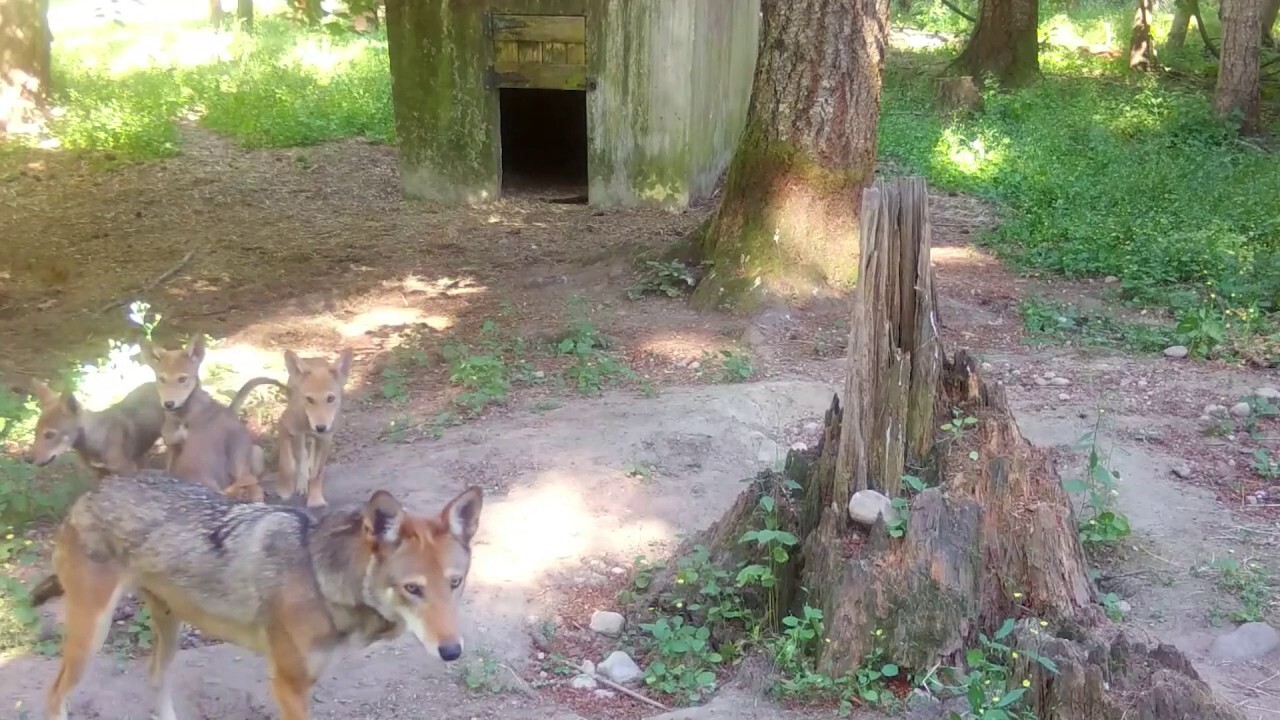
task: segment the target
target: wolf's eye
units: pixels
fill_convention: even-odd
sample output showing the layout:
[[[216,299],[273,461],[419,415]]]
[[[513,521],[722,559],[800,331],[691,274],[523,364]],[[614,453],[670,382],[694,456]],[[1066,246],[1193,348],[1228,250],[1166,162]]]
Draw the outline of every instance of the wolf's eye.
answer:
[[[453,578],[450,584],[452,589],[456,590],[460,587],[463,581],[462,578]]]
[[[47,430],[43,433],[43,437],[48,440],[54,440],[57,436],[57,432],[54,430]]]
[[[183,385],[187,384],[189,380],[189,376],[180,376],[177,380],[178,384]]]
[[[327,396],[327,402],[331,404],[335,401],[335,397],[332,393]]]
[[[403,585],[405,592],[412,596],[420,598],[423,596],[423,586],[417,583],[407,583]]]

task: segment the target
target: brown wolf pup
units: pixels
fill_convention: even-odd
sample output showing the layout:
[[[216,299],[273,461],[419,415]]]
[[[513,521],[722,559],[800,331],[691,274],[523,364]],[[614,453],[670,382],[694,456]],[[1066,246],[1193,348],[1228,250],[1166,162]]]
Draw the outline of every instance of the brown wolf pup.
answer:
[[[387,491],[375,491],[364,505],[331,512],[318,519],[302,508],[240,503],[199,485],[149,472],[136,475],[136,482],[107,482],[79,497],[56,533],[52,574],[31,592],[36,606],[56,597],[65,596],[65,627],[60,671],[47,696],[46,718],[66,720],[68,698],[104,640],[120,595],[132,587],[150,610],[154,641],[150,672],[159,720],[177,720],[167,670],[180,644],[179,624],[185,622],[205,633],[266,656],[274,696],[284,720],[308,720],[310,690],[340,644],[348,642],[364,645],[397,637],[407,628],[431,654],[452,662],[464,652],[457,619],[460,594],[470,568],[472,540],[478,528],[483,499],[480,487],[467,488],[435,515],[413,516]]]
[[[156,374],[156,386],[165,417],[161,433],[169,450],[167,470],[173,476],[203,484],[215,490],[224,489],[229,496],[256,502],[266,499],[257,480],[264,472],[262,453],[249,430],[238,416],[238,409],[254,386],[272,384],[288,389],[277,380],[262,377],[249,380],[241,387],[230,406],[222,405],[200,386],[199,371],[206,354],[203,334],[179,350],[166,350],[149,343],[143,344],[143,357]]]
[[[118,402],[102,411],[85,409],[72,392],[59,394],[43,382],[34,379],[31,384],[33,393],[40,403],[41,413],[37,421],[34,440],[26,456],[27,461],[43,467],[68,450],[75,450],[82,462],[100,477],[111,474],[132,475],[142,467],[146,457],[161,434],[165,414],[157,400],[154,382],[141,384]]]
[[[277,425],[277,446],[279,470],[276,488],[281,498],[288,498],[306,491],[308,507],[317,508],[326,506],[323,489],[326,464],[332,448],[334,432],[338,422],[344,389],[352,363],[352,350],[344,349],[333,364],[321,357],[300,357],[290,349],[284,353],[288,377],[288,403]]]

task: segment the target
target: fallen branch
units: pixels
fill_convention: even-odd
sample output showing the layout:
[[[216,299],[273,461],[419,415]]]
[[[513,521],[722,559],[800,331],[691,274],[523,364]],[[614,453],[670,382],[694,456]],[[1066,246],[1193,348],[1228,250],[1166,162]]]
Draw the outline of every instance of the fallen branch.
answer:
[[[943,5],[958,15],[972,23],[977,23],[976,19],[966,13],[960,8],[949,0],[941,0]]]
[[[146,293],[165,282],[187,265],[197,252],[195,249],[189,251],[179,262],[152,280],[141,287],[135,294],[141,295]],[[105,305],[98,310],[96,314],[103,314],[124,304],[126,300],[122,298],[113,301]]]
[[[555,657],[550,657],[566,668],[572,669],[608,687],[665,712],[669,712],[670,708],[659,702],[601,676],[594,672],[588,673],[582,671],[581,667],[574,665],[566,660]]]

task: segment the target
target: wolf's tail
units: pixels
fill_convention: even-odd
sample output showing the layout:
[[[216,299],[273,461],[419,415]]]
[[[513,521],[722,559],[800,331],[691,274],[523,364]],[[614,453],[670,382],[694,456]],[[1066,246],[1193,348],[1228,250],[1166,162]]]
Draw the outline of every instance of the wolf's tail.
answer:
[[[60,597],[65,593],[64,589],[56,573],[47,577],[38,584],[31,593],[31,601],[33,607],[38,607],[55,598]]]
[[[288,386],[274,379],[265,377],[255,377],[246,382],[237,393],[229,406],[233,413],[238,414],[241,406],[253,389],[261,385],[272,384],[288,392]]]

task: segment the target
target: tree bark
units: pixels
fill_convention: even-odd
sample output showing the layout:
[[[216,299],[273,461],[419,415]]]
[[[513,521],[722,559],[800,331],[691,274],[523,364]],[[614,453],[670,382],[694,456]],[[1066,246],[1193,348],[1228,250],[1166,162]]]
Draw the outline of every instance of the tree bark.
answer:
[[[1241,134],[1252,135],[1260,131],[1260,86],[1261,0],[1224,0],[1222,11],[1222,43],[1215,99],[1215,109],[1219,116],[1238,120]]]
[[[1154,13],[1154,0],[1138,0],[1131,28],[1129,59],[1129,69],[1138,70],[1144,72],[1155,68],[1157,59],[1157,52],[1152,33],[1151,23]]]
[[[745,129],[727,175],[723,200],[702,240],[702,256],[713,263],[691,298],[695,306],[748,308],[770,294],[807,293],[816,289],[845,286],[856,280],[858,249],[857,203],[853,201],[874,176],[882,70],[887,38],[888,0],[763,0],[757,65]]]
[[[32,132],[39,128],[48,102],[51,85],[51,35],[48,23],[48,0],[0,0],[0,133],[21,133]]]
[[[208,16],[209,22],[213,27],[222,27],[226,14],[223,8],[221,0],[208,0],[208,6],[209,12]]]
[[[980,77],[995,76],[1006,89],[1033,83],[1040,75],[1038,59],[1038,0],[980,0],[978,21],[965,48],[952,64],[964,74]]]
[[[298,16],[310,25],[318,25],[324,16],[324,11],[321,0],[292,0],[293,7]]]
[[[1262,32],[1261,36],[1263,43],[1269,47],[1274,47],[1273,29],[1280,11],[1280,0],[1265,0],[1262,12],[1261,22],[1262,26]]]
[[[1077,519],[1047,451],[1031,446],[1022,436],[1001,385],[982,379],[976,360],[963,351],[948,359],[941,345],[930,264],[931,236],[926,188],[921,179],[875,185],[864,194],[860,278],[853,303],[846,405],[834,397],[818,449],[788,455],[784,476],[763,472],[725,516],[685,547],[706,546],[713,563],[767,563],[741,538],[758,525],[765,495],[781,529],[796,536],[800,553],[777,570],[776,608],[797,615],[804,603],[822,610],[824,642],[819,644],[817,669],[829,678],[847,677],[863,667],[873,647],[905,677],[963,665],[980,638],[1007,624],[1005,643],[1022,652],[1010,655],[1024,706],[1042,720],[1243,720],[1229,705],[1217,702],[1178,649],[1119,633],[1101,611],[1078,533]],[[928,487],[908,499],[904,534],[891,539],[883,515],[868,529],[853,527],[848,510],[849,491],[868,488],[899,498],[904,471],[920,477]],[[960,430],[937,431],[943,422],[967,417]],[[666,576],[651,585],[657,595],[673,586]],[[990,694],[1003,694],[1012,688],[991,687]]]
[[[237,0],[237,17],[242,26],[246,30],[252,30],[254,25],[254,0]]]
[[[1188,0],[1175,0],[1175,9],[1171,23],[1171,27],[1167,41],[1169,47],[1184,47],[1191,17],[1191,11]]]

